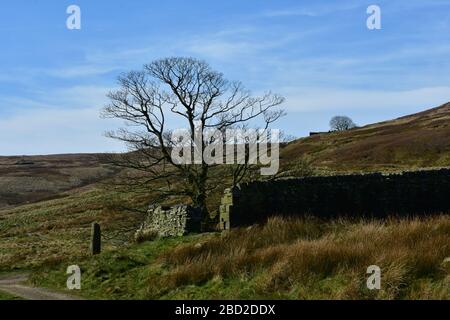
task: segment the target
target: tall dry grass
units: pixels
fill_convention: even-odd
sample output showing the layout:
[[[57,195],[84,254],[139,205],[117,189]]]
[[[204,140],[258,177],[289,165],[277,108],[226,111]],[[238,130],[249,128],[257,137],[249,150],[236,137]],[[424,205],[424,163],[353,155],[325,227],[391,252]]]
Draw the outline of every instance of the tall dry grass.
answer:
[[[211,281],[236,281],[244,287],[251,285],[255,298],[307,298],[366,299],[370,298],[387,299],[448,299],[450,282],[449,273],[450,263],[444,263],[444,259],[450,256],[450,218],[446,215],[424,219],[412,219],[376,221],[357,221],[341,220],[326,222],[311,218],[294,219],[290,218],[271,218],[266,225],[228,231],[197,244],[183,245],[165,253],[160,259],[160,263],[166,267],[168,271],[157,278],[151,279],[149,291],[160,294],[162,290],[168,292],[181,286],[196,285],[203,285]],[[368,290],[366,286],[366,270],[369,265],[378,265],[382,270],[381,290]],[[235,296],[228,294],[229,299],[241,297],[237,291]]]

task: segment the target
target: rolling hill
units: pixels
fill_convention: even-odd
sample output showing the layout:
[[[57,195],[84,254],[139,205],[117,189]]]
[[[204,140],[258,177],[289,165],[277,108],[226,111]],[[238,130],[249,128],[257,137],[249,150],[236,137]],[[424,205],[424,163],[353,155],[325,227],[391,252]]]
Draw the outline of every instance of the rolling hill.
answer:
[[[282,161],[286,162],[305,157],[309,159],[314,166],[333,171],[392,171],[408,169],[450,166],[450,102],[441,106],[415,114],[388,121],[373,124],[343,132],[325,133],[297,140],[286,146],[281,153]]]
[[[99,161],[99,155],[95,154],[68,154],[66,155],[28,156],[23,156],[0,157],[0,208],[4,207],[24,204],[57,197],[62,192],[97,182],[116,173],[117,170]]]

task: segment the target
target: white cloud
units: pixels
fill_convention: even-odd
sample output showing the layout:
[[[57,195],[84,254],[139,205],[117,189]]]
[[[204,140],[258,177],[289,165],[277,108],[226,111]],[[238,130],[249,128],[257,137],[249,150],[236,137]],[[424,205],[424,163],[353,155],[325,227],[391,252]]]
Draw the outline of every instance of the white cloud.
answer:
[[[284,48],[297,41],[317,34],[324,31],[324,28],[314,28],[306,30],[297,30],[289,32],[277,30],[273,28],[260,27],[259,29],[245,28],[241,28],[237,27],[235,30],[229,29],[221,32],[205,34],[201,36],[196,36],[181,42],[177,48],[177,51],[197,55],[213,60],[232,60],[234,64],[238,64],[235,59],[239,58],[238,62],[242,63],[242,59],[248,58],[252,59],[254,64],[254,58],[264,60],[268,58],[267,51],[279,48]]]
[[[51,69],[43,70],[43,74],[44,73],[52,77],[61,78],[73,78],[93,76],[102,75],[114,71],[118,69],[116,66],[112,66],[92,64],[83,64],[81,65],[76,65],[63,68]]]
[[[282,9],[272,10],[263,11],[260,15],[262,17],[278,17],[299,16],[316,17],[325,15],[341,11],[346,11],[355,9],[362,6],[358,1],[354,1],[349,3],[350,2],[342,3],[343,2],[328,3],[325,5],[304,5],[301,7],[291,7]]]
[[[266,17],[278,17],[297,16],[306,16],[313,17],[318,16],[318,13],[310,9],[300,8],[291,9],[293,8],[290,9],[278,10],[265,11],[261,13],[261,16]]]
[[[110,88],[91,86],[75,86],[75,87],[59,89],[52,92],[35,92],[35,99],[12,97],[6,97],[0,101],[0,105],[8,106],[10,112],[0,118],[0,155],[31,154],[68,153],[87,152],[124,151],[124,146],[105,137],[103,132],[119,127],[119,121],[100,119],[100,110],[107,102],[106,94]]]
[[[232,41],[219,40],[203,41],[199,40],[193,42],[189,45],[188,50],[195,54],[199,54],[200,55],[217,59],[228,59],[237,56],[245,54],[246,55],[255,51],[258,50],[258,46],[254,44],[248,42],[240,41],[242,42]]]
[[[434,107],[450,101],[450,87],[430,87],[402,91],[358,90],[342,90],[330,88],[286,88],[280,92],[285,95],[287,99],[285,108],[292,111],[345,110],[378,110],[383,111],[395,109],[395,108],[402,109],[406,108],[410,110],[419,107],[424,109]]]
[[[114,89],[114,87],[86,85],[84,86],[75,86],[67,88],[63,88],[56,91],[50,94],[50,95],[46,92],[41,92],[40,97],[46,101],[51,104],[61,106],[72,108],[77,107],[81,108],[92,107],[97,107],[102,106],[108,101],[106,96],[109,91]]]
[[[124,146],[103,136],[105,131],[116,125],[116,123],[99,118],[99,108],[71,109],[62,109],[46,108],[44,109],[34,109],[17,113],[12,116],[0,119],[0,155],[40,154],[67,153],[123,151]]]

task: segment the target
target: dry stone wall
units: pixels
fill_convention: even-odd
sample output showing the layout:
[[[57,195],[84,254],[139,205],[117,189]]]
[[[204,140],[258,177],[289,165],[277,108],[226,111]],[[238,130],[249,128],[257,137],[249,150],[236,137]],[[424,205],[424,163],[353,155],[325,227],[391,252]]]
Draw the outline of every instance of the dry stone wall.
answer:
[[[389,215],[403,216],[426,215],[450,212],[450,169],[407,172],[399,174],[384,175],[379,173],[375,174],[353,175],[302,178],[246,183],[225,191],[220,208],[220,225],[222,229],[254,224],[265,221],[269,217],[275,215],[312,215],[324,218],[340,216],[356,216],[385,217]]]

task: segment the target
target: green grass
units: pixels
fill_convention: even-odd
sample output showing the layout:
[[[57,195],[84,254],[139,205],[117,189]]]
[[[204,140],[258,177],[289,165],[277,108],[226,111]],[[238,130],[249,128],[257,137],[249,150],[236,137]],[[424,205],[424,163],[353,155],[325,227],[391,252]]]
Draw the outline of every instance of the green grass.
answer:
[[[266,225],[226,232],[191,236],[147,242],[75,261],[73,259],[53,268],[35,272],[32,277],[33,284],[41,286],[64,289],[66,278],[65,269],[68,264],[79,264],[82,270],[82,285],[81,296],[96,299],[449,299],[450,277],[450,265],[443,260],[450,255],[450,216],[443,216],[425,219],[377,221],[337,221],[325,222],[314,219],[272,219]],[[382,268],[382,289],[373,291],[366,289],[366,268],[373,263]]]
[[[1,291],[0,292],[0,300],[22,300],[21,298],[17,297],[14,296],[5,292]]]
[[[82,290],[77,294],[86,298],[101,299],[144,299],[149,296],[149,281],[150,277],[158,274],[164,272],[164,267],[155,262],[159,256],[165,252],[179,245],[196,242],[201,238],[207,237],[207,235],[191,235],[185,237],[164,239],[138,244],[129,245],[117,250],[105,252],[96,256],[84,257],[77,259],[73,258],[48,270],[35,271],[30,278],[31,283],[37,286],[48,287],[66,291],[66,282],[67,278],[66,271],[67,266],[75,264],[80,266],[82,273]]]
[[[61,198],[18,207],[12,209],[0,210],[0,272],[10,272],[16,270],[42,268],[57,264],[70,258],[78,259],[89,255],[90,228],[92,222],[99,222],[102,228],[104,251],[114,250],[128,243],[142,218],[139,214],[118,208],[122,206],[144,206],[147,200],[137,198],[133,194],[108,191],[98,188],[90,188],[83,191],[62,194]]]

